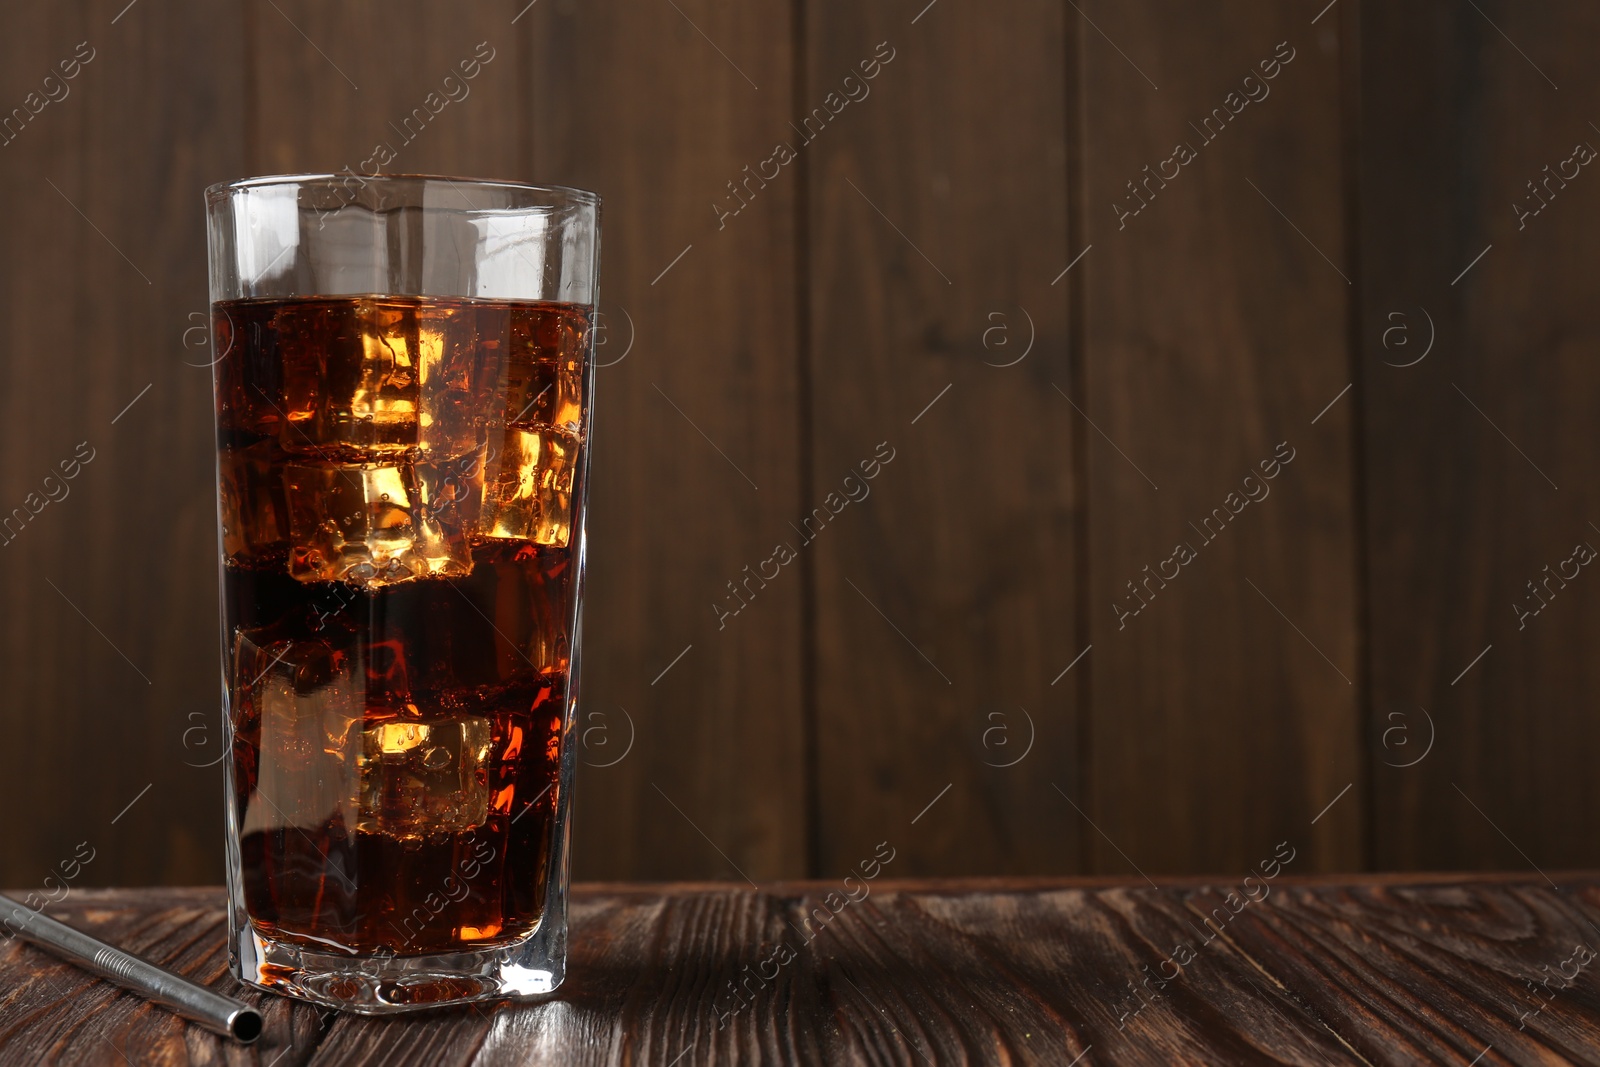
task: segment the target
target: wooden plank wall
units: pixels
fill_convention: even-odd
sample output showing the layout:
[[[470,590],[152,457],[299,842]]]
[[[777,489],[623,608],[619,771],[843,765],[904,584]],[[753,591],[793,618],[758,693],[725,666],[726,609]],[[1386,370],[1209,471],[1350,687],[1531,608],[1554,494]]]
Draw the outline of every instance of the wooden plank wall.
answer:
[[[1313,426],[1312,421],[1349,381],[1345,337],[1352,286],[1344,238],[1338,37],[1293,4],[1221,4],[1205,19],[1174,20],[1167,4],[1120,4],[1083,43],[1085,212],[1085,361],[1076,417],[1095,420],[1087,451],[1090,537],[1090,805],[1106,835],[1093,841],[1092,868],[1182,871],[1240,862],[1280,840],[1303,842],[1318,865],[1350,869],[1362,861],[1361,799],[1313,828],[1312,817],[1362,772],[1351,404],[1338,405]]]
[[[209,384],[197,321],[206,299],[199,189],[240,174],[358,167],[380,140],[399,145],[394,169],[581,184],[605,196],[605,257],[576,861],[580,877],[757,879],[840,875],[888,841],[897,874],[1244,872],[1288,840],[1297,870],[1592,866],[1599,674],[1586,648],[1600,629],[1600,595],[1564,561],[1600,536],[1583,427],[1595,425],[1589,250],[1600,214],[1573,145],[1600,141],[1585,109],[1596,15],[1577,5],[1232,1],[1185,13],[1155,2],[761,0],[755,3],[502,0],[465,7],[267,0],[208,6],[93,1],[11,12],[0,38],[0,112],[55,94],[0,150],[0,515],[57,493],[0,551],[0,729],[8,742],[0,884],[34,886],[85,839],[97,850],[83,883],[213,882],[221,878]],[[470,88],[409,141],[397,127],[461,60],[491,51]],[[782,544],[796,557],[743,602],[728,593]],[[74,78],[42,81],[86,41]],[[44,483],[81,445],[72,481]]]
[[[994,7],[937,5],[912,24],[922,5],[863,5],[839,0],[806,5],[808,75],[797,111],[806,114],[884,57],[866,98],[851,104],[804,149],[809,166],[811,475],[805,510],[821,503],[882,446],[894,457],[869,484],[871,496],[846,508],[814,538],[816,721],[820,769],[819,870],[847,870],[887,838],[915,870],[1074,871],[1084,825],[1050,783],[1077,795],[1077,704],[1071,686],[1050,687],[1051,678],[1077,651],[1076,585],[1077,495],[1071,429],[1048,382],[1068,375],[1066,290],[1049,284],[1067,260],[1066,19],[1050,0],[1019,0]]]
[[[1435,735],[1434,751],[1414,767],[1388,767],[1417,758],[1389,752],[1375,766],[1374,860],[1381,865],[1538,865],[1546,869],[1594,865],[1600,821],[1600,782],[1591,770],[1600,751],[1600,725],[1592,711],[1600,684],[1600,602],[1574,552],[1600,547],[1592,439],[1600,418],[1600,376],[1594,359],[1600,282],[1592,264],[1600,218],[1600,194],[1574,150],[1600,148],[1594,70],[1583,45],[1600,29],[1600,13],[1584,5],[1465,7],[1431,0],[1399,8],[1365,6],[1361,348],[1367,398],[1368,544],[1372,664],[1372,730],[1407,726],[1420,742]]]
[[[216,626],[214,439],[205,419],[211,388],[203,335],[185,332],[206,321],[205,231],[198,190],[246,166],[244,32],[238,8],[185,2],[118,13],[122,5],[64,4],[8,11],[0,38],[6,116],[19,106],[30,116],[0,149],[0,182],[10,206],[0,221],[0,497],[8,517],[17,506],[35,514],[0,548],[1,712],[7,755],[1,791],[0,881],[36,888],[61,863],[94,853],[82,878],[134,884],[175,879],[215,881],[220,869],[219,768],[201,769],[220,753]]]
[[[750,205],[720,224],[712,202],[733,201],[726,188],[784,126],[794,59],[790,11],[778,0],[678,10],[671,4],[540,4],[528,10],[533,52],[534,170],[604,194],[603,304],[611,323],[604,361],[627,357],[600,372],[584,681],[588,738],[574,838],[577,870],[595,878],[771,877],[805,867],[806,818],[801,626],[803,580],[788,574],[760,589],[739,616],[719,621],[712,604],[740,604],[726,589],[768,558],[793,516],[800,478],[796,185],[750,186]]]

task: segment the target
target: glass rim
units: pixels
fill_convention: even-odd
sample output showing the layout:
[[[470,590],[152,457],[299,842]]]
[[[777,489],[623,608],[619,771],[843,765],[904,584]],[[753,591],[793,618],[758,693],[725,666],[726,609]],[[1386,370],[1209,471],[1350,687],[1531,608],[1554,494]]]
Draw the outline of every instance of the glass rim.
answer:
[[[601,203],[600,195],[592,191],[570,186],[531,183],[499,179],[487,179],[428,173],[401,173],[370,175],[341,172],[307,172],[249,177],[214,183],[203,191],[207,205],[223,202],[232,192],[280,186],[357,181],[363,183],[416,183],[434,181],[485,189],[506,189],[525,193],[548,194],[567,202],[599,207]]]

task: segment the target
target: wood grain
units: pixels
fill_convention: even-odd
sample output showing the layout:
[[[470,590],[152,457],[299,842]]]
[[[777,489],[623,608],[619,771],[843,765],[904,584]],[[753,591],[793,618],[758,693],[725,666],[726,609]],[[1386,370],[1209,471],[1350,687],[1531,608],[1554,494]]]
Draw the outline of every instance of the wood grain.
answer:
[[[17,772],[0,779],[0,806],[8,815],[0,879],[36,887],[86,840],[97,853],[84,878],[215,880],[220,843],[217,773],[185,766],[210,759],[185,746],[186,730],[200,724],[217,753],[215,510],[209,374],[186,346],[185,330],[205,321],[205,243],[200,189],[242,167],[242,38],[237,10],[199,3],[142,6],[116,18],[122,3],[36,7],[8,13],[0,41],[5,109],[56,94],[0,151],[0,184],[10,206],[0,219],[0,346],[0,513],[37,512],[23,527],[13,525],[0,552],[0,672],[7,680],[0,702],[0,724]],[[60,65],[77,54],[76,77],[63,80]],[[77,476],[62,478],[64,460]]]
[[[536,175],[597,190],[603,198],[602,308],[609,326],[597,388],[589,599],[585,613],[583,760],[574,834],[576,869],[592,877],[767,877],[802,873],[806,835],[800,653],[801,579],[793,565],[756,574],[790,532],[799,469],[793,181],[751,187],[749,208],[720,226],[712,202],[731,198],[726,185],[766,156],[784,127],[793,53],[788,6],[775,0],[731,7],[703,4],[542,3],[524,18],[533,38]],[[717,604],[740,613],[719,619]]]
[[[1600,678],[1592,648],[1600,633],[1600,598],[1583,575],[1567,583],[1554,573],[1580,543],[1599,547],[1596,471],[1586,457],[1600,409],[1592,351],[1599,281],[1587,265],[1600,210],[1585,168],[1565,189],[1552,182],[1548,206],[1520,223],[1512,204],[1538,205],[1526,183],[1544,180],[1581,143],[1600,147],[1588,105],[1597,82],[1580,43],[1600,28],[1592,7],[1555,14],[1497,3],[1460,11],[1448,3],[1366,9],[1363,18],[1363,300],[1361,341],[1367,370],[1369,523],[1374,731],[1402,727],[1391,739],[1416,738],[1410,750],[1383,751],[1376,773],[1375,859],[1383,866],[1555,867],[1587,864],[1600,825],[1600,788],[1588,769],[1600,753],[1600,727],[1586,710]],[[1394,767],[1417,759],[1428,736],[1437,736],[1431,754],[1413,767]]]
[[[0,1057],[7,1062],[95,1064],[351,1064],[454,1065],[672,1063],[986,1064],[1415,1063],[1593,1063],[1600,1044],[1600,982],[1595,961],[1533,995],[1579,944],[1600,951],[1600,875],[1559,875],[1559,888],[1525,876],[1267,880],[1260,900],[1230,909],[1223,899],[1239,886],[1191,880],[1152,885],[1084,879],[771,883],[758,890],[703,884],[663,886],[583,885],[575,892],[570,976],[557,996],[533,1005],[480,1005],[387,1019],[344,1016],[238,988],[225,975],[220,890],[79,891],[52,914],[262,1007],[268,1024],[260,1045],[248,1049],[217,1039],[28,946],[0,942]],[[1179,944],[1193,955],[1174,965]],[[860,900],[842,904],[845,887]]]
[[[1062,11],[1055,4],[1017,0],[988,7],[807,3],[807,70],[795,112],[847,102],[799,151],[809,192],[810,468],[801,515],[820,505],[839,511],[806,544],[815,584],[815,709],[820,817],[817,873],[844,872],[887,837],[901,856],[896,874],[1044,872],[1079,870],[1081,821],[1050,783],[1076,794],[1076,678],[1052,685],[1082,648],[1075,616],[1077,507],[1072,428],[1050,383],[1068,380],[1066,287],[1050,283],[1067,264],[1067,61]],[[869,483],[859,476],[881,445],[892,458]],[[857,503],[834,504],[853,486],[871,493]]]
[[[1249,954],[1274,960],[1286,990],[1346,1037],[1352,1049],[1372,1063],[1469,1060],[1493,1046],[1482,1062],[1590,1062],[1600,1044],[1600,995],[1591,966],[1566,989],[1556,980],[1545,994],[1534,984],[1553,975],[1579,944],[1600,949],[1600,932],[1560,893],[1539,882],[1486,894],[1455,885],[1286,888],[1270,908],[1248,911],[1228,933]],[[1434,917],[1419,924],[1418,915]]]
[[[257,164],[262,173],[341,172],[371,173],[377,165],[364,167],[380,143],[392,147],[395,159],[382,169],[386,173],[436,173],[488,178],[525,178],[531,141],[523,77],[525,41],[513,20],[520,5],[501,0],[448,12],[419,0],[324,5],[300,0],[272,0],[250,5],[256,81],[251,120]],[[477,75],[463,78],[462,62]]]
[[[1095,870],[1244,870],[1276,841],[1295,836],[1350,783],[1353,793],[1313,827],[1303,862],[1313,869],[1347,869],[1362,863],[1364,796],[1350,403],[1330,405],[1351,380],[1343,335],[1353,290],[1344,243],[1338,37],[1309,10],[1238,0],[1215,6],[1204,21],[1175,20],[1161,3],[1134,3],[1090,11],[1101,32],[1083,32],[1086,257],[1078,269],[1086,295],[1086,388],[1062,416],[1092,420],[1088,460],[1091,756],[1084,808],[1105,832],[1091,840]],[[1269,481],[1259,465],[1292,457]],[[1262,61],[1280,65],[1263,81]],[[1185,164],[1174,142],[1194,153]]]

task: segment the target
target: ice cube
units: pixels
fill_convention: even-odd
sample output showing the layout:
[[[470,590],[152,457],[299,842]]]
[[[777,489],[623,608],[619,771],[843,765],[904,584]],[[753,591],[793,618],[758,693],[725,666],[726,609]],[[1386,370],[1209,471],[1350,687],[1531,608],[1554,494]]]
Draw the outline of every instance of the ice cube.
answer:
[[[426,576],[464,576],[472,571],[469,536],[478,511],[471,492],[472,472],[481,468],[481,460],[455,456],[438,464],[417,464],[405,457],[384,463],[301,463],[284,468],[291,543],[290,573],[301,582],[341,580],[369,589]],[[467,470],[462,486],[453,482],[454,471]]]
[[[288,513],[281,474],[273,462],[272,441],[263,441],[246,448],[222,448],[219,458],[219,480],[224,556],[231,561],[263,555],[286,546],[289,534]]]
[[[253,736],[257,762],[254,791],[245,798],[244,832],[290,827],[311,831],[339,821],[346,827],[354,827],[359,809],[358,739],[365,708],[365,672],[357,645],[342,648],[323,640],[274,640],[241,631],[236,635],[232,692],[235,727],[247,741]]]
[[[484,503],[486,448],[480,447],[468,453],[456,455],[436,455],[424,452],[414,465],[417,505],[423,520],[419,525],[416,552],[428,562],[428,573],[452,577],[464,576],[472,571],[469,539],[476,534]]]
[[[360,829],[402,839],[418,839],[437,832],[463,832],[483,824],[488,818],[491,793],[489,767],[491,728],[488,719],[476,715],[424,721],[398,719],[367,726],[362,733],[360,765]]]
[[[332,463],[289,465],[284,469],[291,535],[290,573],[301,581],[344,580],[367,588],[414,577],[424,571],[416,557],[410,463],[406,459],[391,463],[338,464]]]
[[[549,428],[533,430],[509,428],[505,431],[501,450],[488,463],[481,529],[486,537],[529,541],[543,545],[565,547],[570,537],[573,484],[580,447],[579,439],[571,433]]]
[[[479,338],[478,327],[487,316],[482,309],[423,307],[416,310],[417,359],[419,403],[416,444],[422,455],[439,458],[470,453],[481,445],[480,426],[488,419],[498,419],[499,392],[479,396],[481,378],[490,386],[498,384],[499,349],[493,337]]]
[[[551,314],[530,321],[519,317],[512,328],[511,348],[506,371],[506,423],[524,428],[552,427],[571,434],[581,434],[583,370],[587,341],[587,324],[581,317]]]
[[[495,416],[474,393],[486,370],[492,385],[499,382],[499,361],[495,350],[480,343],[475,310],[374,299],[335,304],[308,301],[280,308],[276,320],[282,367],[280,445],[289,452],[343,461],[418,452],[451,455],[468,452],[478,445],[483,419]]]
[[[283,421],[278,439],[285,451],[344,459],[352,447],[366,454],[402,452],[416,447],[418,439],[419,343],[415,307],[374,300],[357,301],[353,315],[344,305],[310,301],[288,304],[278,309],[276,319],[281,356]]]

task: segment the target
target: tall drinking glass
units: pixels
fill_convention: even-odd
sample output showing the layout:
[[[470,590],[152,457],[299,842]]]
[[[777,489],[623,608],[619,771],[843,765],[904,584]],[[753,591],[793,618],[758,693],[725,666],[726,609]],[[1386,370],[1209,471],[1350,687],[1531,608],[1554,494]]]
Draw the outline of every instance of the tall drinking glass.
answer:
[[[587,451],[593,382],[592,327],[598,260],[598,197],[580,190],[429,177],[345,175],[262,177],[207,189],[221,549],[230,961],[243,982],[367,1014],[552,990],[564,977],[574,710],[578,687]]]

